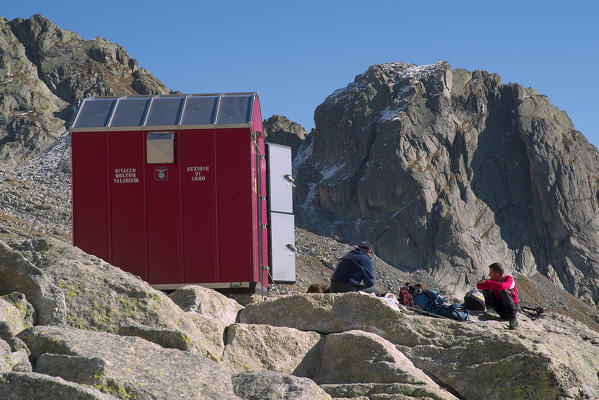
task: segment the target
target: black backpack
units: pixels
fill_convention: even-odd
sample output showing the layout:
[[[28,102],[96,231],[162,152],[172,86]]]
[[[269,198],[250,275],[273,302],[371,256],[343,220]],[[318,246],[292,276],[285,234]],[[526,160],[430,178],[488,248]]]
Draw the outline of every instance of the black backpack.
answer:
[[[467,292],[464,298],[464,306],[469,310],[474,310],[485,311],[485,301],[483,293],[479,289],[474,289],[468,292]]]

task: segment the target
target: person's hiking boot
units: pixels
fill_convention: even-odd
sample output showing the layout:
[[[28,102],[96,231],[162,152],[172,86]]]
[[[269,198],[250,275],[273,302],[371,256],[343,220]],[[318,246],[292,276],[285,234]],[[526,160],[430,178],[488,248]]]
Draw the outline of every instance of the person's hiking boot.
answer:
[[[487,308],[483,315],[486,319],[500,320],[501,318],[500,316],[494,308]]]
[[[516,318],[515,318],[508,320],[509,324],[509,329],[512,330],[516,330],[520,327],[519,326],[518,322]]]

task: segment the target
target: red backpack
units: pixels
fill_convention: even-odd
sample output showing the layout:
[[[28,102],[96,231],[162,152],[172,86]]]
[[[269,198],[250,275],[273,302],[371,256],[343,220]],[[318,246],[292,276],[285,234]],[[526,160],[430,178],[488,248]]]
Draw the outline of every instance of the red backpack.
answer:
[[[399,303],[410,307],[414,307],[413,299],[416,295],[422,292],[422,286],[419,284],[411,285],[410,283],[406,283],[400,290],[399,297]]]
[[[411,293],[408,287],[401,287],[399,295],[399,300],[398,298],[399,303],[408,306],[413,306],[413,298]]]

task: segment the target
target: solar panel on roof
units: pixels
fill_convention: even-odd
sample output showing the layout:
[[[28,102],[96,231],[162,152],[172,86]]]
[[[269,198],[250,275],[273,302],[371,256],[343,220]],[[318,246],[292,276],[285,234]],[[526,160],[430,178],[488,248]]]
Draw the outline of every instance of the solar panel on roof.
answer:
[[[222,96],[221,98],[216,124],[225,124],[248,123],[250,119],[251,114],[252,96],[246,95],[241,96]]]
[[[78,111],[73,128],[102,128],[108,125],[112,128],[156,127],[166,127],[175,126],[247,124],[251,122],[255,93],[234,94],[173,96],[126,96],[118,98],[97,98],[93,97],[85,99]]]
[[[125,99],[120,99],[115,108],[110,124],[111,127],[122,127],[139,126],[143,124],[143,118],[145,114],[146,108],[149,104],[150,98],[127,98]]]
[[[168,126],[177,124],[182,103],[185,98],[179,97],[172,97],[162,98],[158,97],[153,99],[147,116],[145,126]]]
[[[218,100],[218,96],[195,96],[197,97],[190,96],[187,99],[183,113],[183,117],[181,123],[183,125],[203,125],[212,124],[216,110]]]
[[[115,101],[115,99],[90,99],[84,101],[79,111],[74,127],[82,127],[86,128],[91,127],[102,127],[106,126],[112,108]]]

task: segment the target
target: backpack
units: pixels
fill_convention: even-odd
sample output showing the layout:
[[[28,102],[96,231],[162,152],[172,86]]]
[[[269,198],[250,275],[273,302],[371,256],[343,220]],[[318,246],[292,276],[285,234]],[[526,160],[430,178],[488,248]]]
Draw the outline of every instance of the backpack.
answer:
[[[412,307],[414,306],[413,299],[415,296],[422,292],[422,286],[419,284],[412,285],[407,281],[404,286],[400,289],[399,298],[399,302],[404,305]]]
[[[423,310],[427,312],[459,321],[463,321],[467,319],[469,314],[468,310],[462,305],[457,303],[449,305],[445,305],[445,298],[436,291],[430,289],[426,289],[414,297],[414,304]]]
[[[421,292],[414,297],[414,304],[423,310],[428,312],[435,313],[435,311],[439,306],[444,304],[445,300],[437,291],[430,289],[426,289]]]
[[[438,313],[443,316],[449,318],[460,321],[464,321],[468,319],[469,311],[462,304],[454,303],[450,305],[443,305],[441,309],[440,309]]]
[[[408,306],[413,306],[413,298],[411,293],[408,287],[403,287],[400,289],[399,298],[399,303]]]
[[[466,309],[471,310],[476,310],[485,311],[486,308],[485,303],[485,299],[483,294],[479,289],[474,289],[468,292],[467,292],[464,298],[464,305]]]

